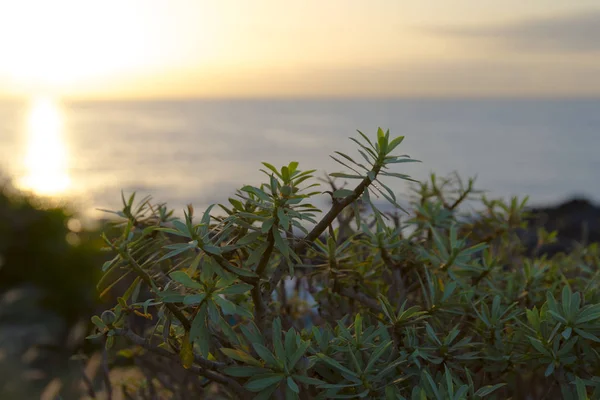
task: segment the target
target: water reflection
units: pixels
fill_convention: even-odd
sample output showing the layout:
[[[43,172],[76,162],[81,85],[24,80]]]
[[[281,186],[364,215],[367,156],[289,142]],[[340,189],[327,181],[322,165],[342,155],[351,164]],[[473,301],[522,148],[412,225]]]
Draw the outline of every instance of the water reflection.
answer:
[[[54,100],[49,98],[36,98],[32,103],[28,115],[28,124],[26,148],[26,155],[24,161],[26,174],[19,183],[23,189],[29,190],[41,195],[57,195],[67,191],[71,183],[68,171],[68,156],[63,135],[63,118],[60,108]]]

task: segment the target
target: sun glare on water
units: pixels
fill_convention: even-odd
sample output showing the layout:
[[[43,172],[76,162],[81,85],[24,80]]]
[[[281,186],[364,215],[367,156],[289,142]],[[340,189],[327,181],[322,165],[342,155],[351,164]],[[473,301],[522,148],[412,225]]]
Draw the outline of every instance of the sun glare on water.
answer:
[[[68,157],[63,135],[63,117],[60,109],[56,102],[49,98],[38,98],[33,100],[28,114],[27,127],[26,153],[24,163],[26,174],[20,181],[20,185],[23,189],[28,190],[40,195],[49,196],[63,194],[68,190],[71,183],[68,172]]]

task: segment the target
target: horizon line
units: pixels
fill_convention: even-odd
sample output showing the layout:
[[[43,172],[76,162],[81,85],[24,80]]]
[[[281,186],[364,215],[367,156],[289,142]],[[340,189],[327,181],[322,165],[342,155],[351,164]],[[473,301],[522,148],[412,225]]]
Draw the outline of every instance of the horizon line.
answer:
[[[157,102],[203,101],[316,101],[391,100],[523,100],[600,100],[600,93],[596,94],[417,94],[395,95],[279,95],[239,95],[215,96],[189,95],[171,96],[167,95],[145,96],[64,96],[49,94],[43,96],[57,99],[59,101],[67,103],[82,103]],[[17,101],[28,101],[41,95],[35,94],[29,95],[0,95],[0,101],[4,102]]]

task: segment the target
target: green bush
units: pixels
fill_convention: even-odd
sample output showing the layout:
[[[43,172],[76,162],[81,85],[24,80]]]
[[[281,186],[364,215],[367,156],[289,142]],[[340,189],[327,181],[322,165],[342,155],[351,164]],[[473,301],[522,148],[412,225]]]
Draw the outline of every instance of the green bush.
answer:
[[[139,384],[122,383],[125,393],[138,398],[277,398],[473,399],[600,398],[600,307],[597,287],[600,252],[595,244],[550,258],[527,258],[519,234],[527,224],[526,202],[513,199],[508,203],[483,197],[474,215],[462,215],[460,205],[479,196],[472,179],[466,185],[458,178],[436,179],[414,185],[411,213],[405,214],[394,193],[381,181],[385,178],[411,179],[406,175],[391,171],[398,164],[415,161],[407,156],[394,156],[404,137],[392,139],[379,128],[375,142],[361,133],[357,141],[360,160],[338,152],[333,158],[350,171],[330,174],[330,191],[316,191],[311,170],[299,171],[296,161],[278,169],[265,162],[266,184],[242,187],[217,214],[211,206],[197,218],[191,205],[180,220],[163,204],[123,199],[121,235],[104,240],[115,256],[102,267],[113,281],[127,275],[134,279],[113,308],[92,319],[97,328],[91,337],[112,350],[105,366],[128,359],[146,377]],[[330,210],[323,214],[307,201],[325,192],[333,199]],[[354,188],[341,188],[331,177],[358,182]],[[554,239],[552,234],[540,231],[538,247]],[[391,203],[392,213],[375,204],[374,196]]]
[[[101,273],[96,266],[102,259],[100,233],[82,226],[74,213],[66,207],[50,204],[38,197],[20,192],[7,182],[0,180],[0,399],[38,398],[45,386],[53,379],[59,377],[67,384],[67,377],[72,371],[73,363],[68,360],[75,351],[91,349],[90,343],[84,339],[91,326],[89,319],[97,310],[98,300],[96,285]],[[78,382],[81,368],[78,363],[75,368]]]

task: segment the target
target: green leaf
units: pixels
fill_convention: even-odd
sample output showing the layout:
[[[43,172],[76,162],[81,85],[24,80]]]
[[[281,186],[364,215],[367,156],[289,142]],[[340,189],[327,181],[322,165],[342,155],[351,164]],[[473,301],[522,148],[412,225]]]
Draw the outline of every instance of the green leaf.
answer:
[[[336,198],[344,198],[348,196],[350,196],[354,194],[354,191],[346,189],[338,189],[333,193],[333,197]]]
[[[593,341],[597,343],[600,343],[600,338],[594,335],[579,328],[575,328],[574,331],[580,336],[586,339]]]
[[[391,341],[390,341],[379,346],[377,350],[373,352],[364,371],[365,373],[369,372],[375,363],[383,354],[389,347],[392,343]]]
[[[249,318],[253,317],[252,313],[244,308],[239,306],[232,302],[217,295],[212,297],[213,301],[222,309],[224,313],[229,314],[235,314]]]
[[[258,198],[262,200],[267,202],[271,202],[272,198],[263,191],[261,189],[251,186],[243,186],[241,190],[246,192],[255,194]]]
[[[554,371],[555,367],[555,363],[552,361],[547,367],[545,371],[544,376],[547,377],[551,375]]]
[[[189,305],[198,304],[202,302],[206,296],[206,294],[204,293],[199,293],[201,294],[186,295],[183,299],[183,304],[185,305]],[[163,301],[164,303],[164,298]]]
[[[364,179],[364,176],[347,174],[345,173],[330,173],[329,176],[334,177],[352,179]]]
[[[273,235],[275,244],[275,246],[285,257],[289,257],[289,245],[288,247],[287,241],[284,241],[280,234],[279,230],[274,226],[272,230]]]
[[[501,384],[492,385],[488,385],[480,388],[475,394],[477,396],[483,397],[488,395],[492,393],[496,390],[506,385],[506,383],[499,383]]]
[[[268,364],[271,366],[276,368],[281,366],[281,361],[280,361],[263,345],[259,343],[252,343],[253,348],[254,348],[257,353],[261,358],[263,360]]]
[[[206,319],[207,315],[207,307],[206,303],[203,303],[199,311],[194,319],[189,333],[191,342],[197,342],[200,348],[200,352],[204,357],[208,357],[209,353],[210,341],[210,334],[208,326],[208,323]]]
[[[348,374],[350,376],[357,377],[358,375],[354,372],[345,367],[335,360],[322,353],[317,353],[316,355],[319,359],[338,370],[341,372]]]
[[[294,380],[290,377],[288,375],[287,379],[287,383],[288,387],[294,392],[299,394],[300,390],[298,386]]]
[[[575,384],[576,384],[577,396],[578,400],[588,400],[587,391],[584,382],[578,377],[576,377]]]
[[[260,332],[256,326],[253,321],[249,321],[246,326],[241,324],[240,329],[250,344],[255,343],[259,343],[265,345],[263,336]]]
[[[270,170],[281,179],[283,179],[282,175],[279,172],[273,165],[265,162],[262,162],[262,164]]]
[[[310,342],[302,342],[293,354],[289,359],[288,367],[290,370],[294,369],[299,360],[303,357],[310,345]]]
[[[325,384],[325,382],[321,380],[304,376],[305,375],[294,374],[293,377],[294,378],[298,381],[305,384],[310,385],[320,385]]]
[[[398,136],[391,141],[388,146],[387,151],[388,154],[392,152],[399,144],[401,144],[405,137],[403,136]]]
[[[189,238],[193,237],[192,236],[186,224],[179,220],[175,220],[174,219],[173,224],[177,230],[183,234],[182,236],[184,236]]]
[[[259,277],[253,271],[241,268],[236,267],[230,263],[229,264],[228,262],[227,267],[232,273],[239,275],[237,276],[254,277]]]
[[[255,379],[253,379],[246,383],[244,387],[248,390],[254,392],[258,392],[263,390],[272,385],[278,384],[286,377],[282,374],[278,374],[272,373],[270,374],[264,374],[260,375]]]
[[[289,216],[285,213],[283,207],[282,209],[281,207],[277,209],[277,214],[279,221],[280,226],[285,230],[287,231],[289,228],[290,224],[290,220]]]
[[[183,252],[191,249],[195,247],[195,246],[196,245],[192,246],[191,245],[186,243],[187,244],[178,244],[176,248],[170,252],[166,254],[158,260],[156,261],[158,262],[171,258]]]
[[[179,283],[180,283],[186,287],[196,289],[203,289],[203,287],[200,283],[195,281],[188,276],[186,272],[182,271],[176,271],[174,272],[173,272],[169,275],[171,279]]]
[[[220,350],[223,354],[232,359],[238,361],[254,366],[262,368],[262,364],[257,360],[249,354],[241,350],[234,349],[230,348],[221,348]]]
[[[229,295],[234,294],[242,294],[247,292],[252,289],[252,285],[241,283],[242,284],[237,284],[230,286],[229,286],[218,291],[218,293],[223,294]]]

